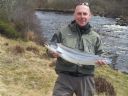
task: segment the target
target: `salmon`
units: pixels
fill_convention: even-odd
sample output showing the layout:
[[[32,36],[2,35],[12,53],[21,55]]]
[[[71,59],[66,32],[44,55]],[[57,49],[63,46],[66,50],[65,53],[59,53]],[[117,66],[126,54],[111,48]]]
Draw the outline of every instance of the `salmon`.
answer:
[[[56,45],[50,44],[52,45],[46,44],[45,47],[49,50],[59,54],[60,57],[69,62],[79,65],[95,65],[95,62],[98,60],[106,60],[104,61],[108,64],[111,64],[111,60],[107,59],[109,58],[104,58],[98,55],[91,54],[83,52],[82,51],[71,48],[68,47],[63,45],[64,44],[58,43]]]

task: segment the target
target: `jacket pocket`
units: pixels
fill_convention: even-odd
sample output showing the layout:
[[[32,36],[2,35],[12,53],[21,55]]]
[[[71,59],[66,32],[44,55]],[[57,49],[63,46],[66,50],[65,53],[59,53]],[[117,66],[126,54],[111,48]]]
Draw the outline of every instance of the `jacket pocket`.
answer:
[[[63,40],[63,44],[68,47],[73,48],[77,47],[76,46],[76,41],[77,41],[76,37],[74,37],[71,35],[66,35],[66,36]]]
[[[84,37],[83,41],[84,47],[84,51],[88,53],[94,54],[95,53],[94,48],[94,46],[93,41],[86,39],[88,38],[85,39]]]
[[[95,66],[93,65],[85,65],[80,67],[79,67],[78,71],[81,73],[86,74],[94,74],[94,72]]]

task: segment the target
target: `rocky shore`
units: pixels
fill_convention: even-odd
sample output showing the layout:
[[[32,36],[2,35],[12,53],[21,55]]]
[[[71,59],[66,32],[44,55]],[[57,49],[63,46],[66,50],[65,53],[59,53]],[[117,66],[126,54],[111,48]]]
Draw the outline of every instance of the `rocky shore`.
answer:
[[[116,18],[117,22],[117,25],[126,26],[128,26],[128,17],[118,17],[120,18]]]

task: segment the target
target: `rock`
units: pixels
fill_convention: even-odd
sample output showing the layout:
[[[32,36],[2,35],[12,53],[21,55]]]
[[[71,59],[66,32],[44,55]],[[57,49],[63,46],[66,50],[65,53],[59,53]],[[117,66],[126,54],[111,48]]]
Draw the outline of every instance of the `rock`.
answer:
[[[117,21],[115,22],[117,22],[116,25],[127,26],[128,24],[128,17],[126,18],[127,17],[122,17],[120,18],[116,18]]]

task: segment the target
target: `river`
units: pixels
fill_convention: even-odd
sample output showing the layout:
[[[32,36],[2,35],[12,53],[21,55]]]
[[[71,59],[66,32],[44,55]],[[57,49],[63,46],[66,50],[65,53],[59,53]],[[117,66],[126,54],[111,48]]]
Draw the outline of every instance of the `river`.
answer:
[[[128,26],[124,26],[116,25],[116,20],[111,18],[107,18],[98,16],[93,16],[91,21],[90,22],[90,23],[94,29],[95,30],[99,33],[102,39],[104,46],[104,50],[110,54],[116,55],[117,57],[117,59],[115,63],[114,68],[120,70],[120,71],[128,73]],[[49,41],[54,33],[54,32],[58,31],[58,29],[62,26],[66,26],[64,25],[70,23],[73,19],[73,18],[72,14],[67,14],[52,12],[48,12],[38,11],[37,10],[36,15],[40,21],[40,22],[42,29],[43,34],[47,39]]]

